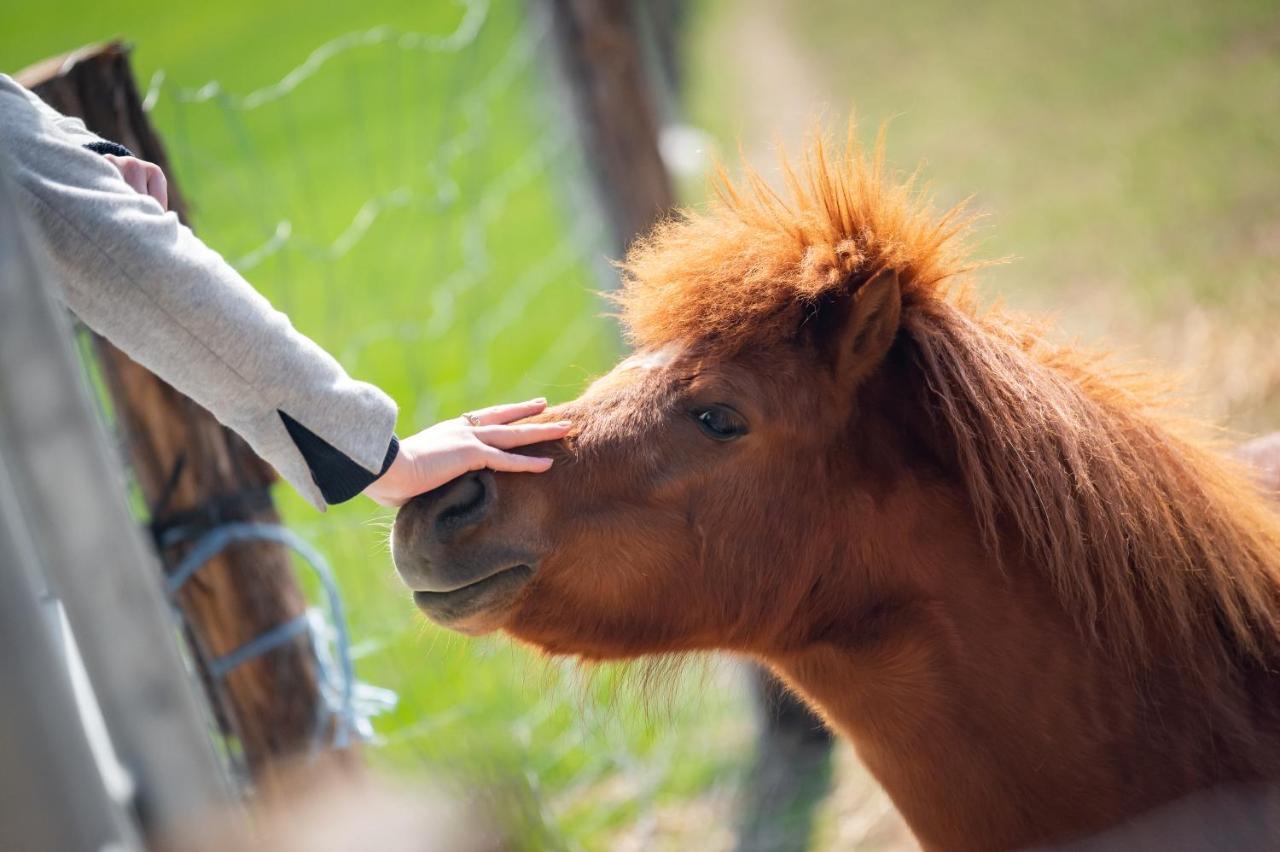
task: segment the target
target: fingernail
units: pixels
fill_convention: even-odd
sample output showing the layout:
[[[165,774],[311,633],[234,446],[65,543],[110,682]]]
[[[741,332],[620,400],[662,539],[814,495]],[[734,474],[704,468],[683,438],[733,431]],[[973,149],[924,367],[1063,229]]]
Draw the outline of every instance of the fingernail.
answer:
[[[558,426],[562,428],[568,428],[572,425],[570,420],[562,420],[557,423]]]
[[[548,400],[544,397],[537,397],[529,401],[535,404],[545,404]]]
[[[540,458],[540,461],[544,462],[548,468],[554,464],[553,460],[549,458]]]

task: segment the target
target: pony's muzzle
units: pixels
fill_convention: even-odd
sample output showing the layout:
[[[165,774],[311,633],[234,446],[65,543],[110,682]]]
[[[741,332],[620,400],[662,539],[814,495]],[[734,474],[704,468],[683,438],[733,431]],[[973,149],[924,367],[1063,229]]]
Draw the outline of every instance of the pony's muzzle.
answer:
[[[517,543],[501,543],[485,534],[496,512],[498,495],[494,474],[481,470],[463,476],[435,490],[418,496],[401,508],[392,533],[393,560],[403,581],[413,592],[418,607],[434,620],[450,625],[484,610],[495,610],[508,602],[534,576],[538,557]]]
[[[418,496],[401,508],[396,520],[392,538],[394,563],[404,582],[414,591],[447,592],[475,581],[474,566],[463,564],[471,560],[458,560],[454,552],[468,535],[481,525],[495,503],[496,490],[492,473],[487,470],[466,474],[432,491]]]

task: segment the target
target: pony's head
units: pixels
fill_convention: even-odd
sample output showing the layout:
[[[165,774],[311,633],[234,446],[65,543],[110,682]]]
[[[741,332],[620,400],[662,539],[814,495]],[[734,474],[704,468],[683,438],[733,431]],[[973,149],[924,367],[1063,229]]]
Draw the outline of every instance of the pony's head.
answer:
[[[398,517],[392,541],[396,564],[428,616],[469,633],[500,628],[552,651],[604,658],[716,648],[769,655],[825,641],[855,642],[879,635],[907,609],[953,605],[967,587],[974,616],[1051,595],[1083,634],[1107,635],[1134,657],[1175,655],[1189,667],[1228,665],[1241,654],[1269,657],[1280,643],[1276,519],[1253,489],[1163,407],[1160,386],[1144,375],[1119,371],[1087,352],[1048,344],[1036,323],[976,305],[967,283],[966,218],[958,207],[938,216],[919,192],[885,172],[881,145],[866,155],[851,133],[838,155],[817,141],[798,172],[784,164],[785,192],[777,193],[752,171],[738,185],[723,177],[710,209],[666,221],[629,251],[618,301],[636,351],[574,401],[544,415],[573,421],[577,430],[554,447],[530,450],[558,458],[551,472],[539,476],[474,474],[409,502]],[[1019,585],[1000,580],[1005,556],[1019,563]]]
[[[600,658],[717,647],[755,649],[803,643],[821,623],[827,571],[852,560],[866,568],[864,605],[872,612],[902,579],[876,575],[874,555],[860,552],[860,524],[874,523],[875,507],[901,466],[935,463],[921,454],[919,407],[892,387],[903,366],[895,349],[904,313],[965,271],[956,210],[937,219],[911,187],[887,180],[879,151],[869,158],[852,141],[834,160],[817,144],[801,176],[787,170],[788,196],[776,194],[753,172],[741,187],[722,179],[718,199],[706,214],[689,213],[659,226],[629,252],[619,304],[636,351],[574,401],[545,415],[574,421],[576,431],[556,447],[535,449],[558,459],[550,473],[534,477],[476,473],[410,502],[397,518],[393,541],[396,564],[423,611],[442,624],[471,633],[500,627],[550,650]]]

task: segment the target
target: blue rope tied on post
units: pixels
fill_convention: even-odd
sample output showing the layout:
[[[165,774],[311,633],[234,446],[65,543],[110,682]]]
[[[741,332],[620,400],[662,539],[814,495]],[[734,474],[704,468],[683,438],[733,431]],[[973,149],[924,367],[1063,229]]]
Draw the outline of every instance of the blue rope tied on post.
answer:
[[[210,661],[207,666],[210,676],[216,679],[222,679],[232,670],[245,663],[288,643],[297,637],[310,631],[311,623],[306,612],[268,631],[229,653]]]
[[[290,530],[279,525],[259,522],[230,522],[214,528],[201,535],[166,580],[166,592],[171,602],[187,581],[215,556],[235,542],[270,541],[286,546],[302,557],[319,579],[327,602],[337,661],[337,670],[321,649],[328,642],[322,622],[307,612],[278,626],[211,662],[208,667],[210,676],[220,679],[239,666],[285,644],[306,632],[311,633],[311,645],[321,682],[321,694],[324,701],[316,733],[324,730],[327,719],[334,719],[332,745],[337,748],[349,746],[352,730],[359,731],[364,727],[355,707],[356,684],[344,607],[336,581],[325,558],[308,543]],[[183,538],[179,530],[174,530],[161,544],[168,546]],[[382,701],[388,701],[384,692]]]

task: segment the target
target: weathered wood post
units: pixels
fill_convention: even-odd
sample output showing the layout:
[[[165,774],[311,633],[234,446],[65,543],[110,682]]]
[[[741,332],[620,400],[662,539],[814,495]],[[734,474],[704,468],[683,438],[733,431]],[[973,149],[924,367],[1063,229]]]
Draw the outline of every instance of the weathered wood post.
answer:
[[[0,850],[139,849],[143,833],[158,837],[232,805],[233,795],[209,736],[208,716],[188,675],[156,577],[158,568],[132,518],[120,487],[121,473],[96,416],[75,356],[65,315],[55,303],[44,268],[0,162],[0,706]]]
[[[530,11],[548,17],[562,81],[601,205],[606,212],[615,256],[621,256],[627,245],[675,206],[672,183],[659,151],[660,122],[644,61],[645,53],[637,20],[630,0],[532,0]]]
[[[207,664],[305,612],[305,601],[291,569],[289,554],[272,542],[234,545],[212,560],[181,589],[178,601],[205,677],[206,685],[224,732],[237,739],[253,775],[260,778],[272,759],[307,749],[317,734],[321,696],[306,634],[217,678],[209,677]],[[111,397],[126,453],[155,527],[182,526],[195,535],[228,521],[280,522],[267,490],[275,474],[238,436],[221,426],[209,413],[96,335],[95,347]],[[52,59],[21,72],[19,79],[61,113],[83,119],[90,130],[161,166],[169,179],[170,208],[187,224],[187,207],[159,138],[144,111],[130,66],[127,47],[111,42]],[[189,537],[160,553],[167,572],[176,566],[190,545]]]

